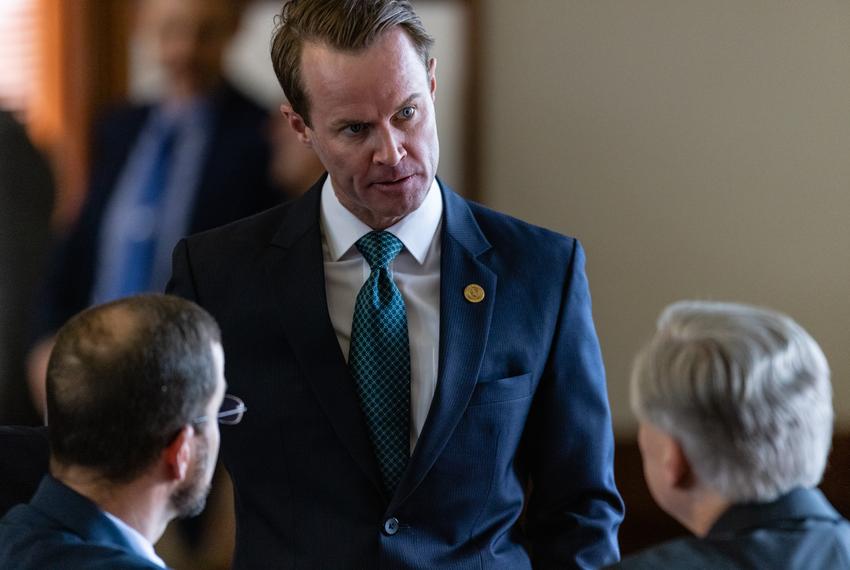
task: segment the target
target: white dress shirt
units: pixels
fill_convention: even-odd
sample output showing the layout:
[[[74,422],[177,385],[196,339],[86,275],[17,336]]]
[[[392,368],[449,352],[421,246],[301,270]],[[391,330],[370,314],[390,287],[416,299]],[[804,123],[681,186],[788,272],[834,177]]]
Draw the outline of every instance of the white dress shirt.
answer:
[[[165,563],[156,553],[153,546],[149,540],[136,530],[117,517],[106,511],[102,511],[117,527],[134,548],[135,552],[152,562],[154,564],[164,568],[167,567]]]
[[[403,298],[407,314],[411,367],[411,395],[410,448],[412,453],[428,414],[436,386],[439,346],[441,229],[443,204],[439,187],[435,179],[420,207],[386,230],[396,236],[405,246],[390,266],[391,275]],[[357,295],[370,274],[371,269],[355,245],[356,241],[373,230],[341,205],[334,191],[329,175],[322,188],[321,203],[321,226],[327,303],[331,321],[344,356],[348,360],[353,315]]]

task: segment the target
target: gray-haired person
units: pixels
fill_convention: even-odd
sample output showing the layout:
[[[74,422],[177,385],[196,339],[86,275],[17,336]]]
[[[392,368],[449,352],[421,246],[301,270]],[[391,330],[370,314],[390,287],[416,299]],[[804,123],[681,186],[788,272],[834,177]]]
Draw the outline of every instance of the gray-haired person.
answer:
[[[671,541],[624,559],[618,567],[631,569],[652,568],[712,568],[829,569],[850,568],[850,525],[814,487],[820,482],[830,448],[833,420],[829,366],[820,348],[808,333],[788,316],[766,309],[730,303],[681,302],[668,307],[659,318],[656,335],[638,355],[632,370],[632,406],[640,424],[638,437],[647,484],[657,504],[697,536]]]

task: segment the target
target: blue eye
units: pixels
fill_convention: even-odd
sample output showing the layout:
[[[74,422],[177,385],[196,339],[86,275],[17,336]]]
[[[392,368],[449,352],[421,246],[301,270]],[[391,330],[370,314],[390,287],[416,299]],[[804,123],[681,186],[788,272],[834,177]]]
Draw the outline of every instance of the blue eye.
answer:
[[[415,114],[416,110],[413,106],[405,107],[399,111],[398,116],[403,119],[412,119]]]

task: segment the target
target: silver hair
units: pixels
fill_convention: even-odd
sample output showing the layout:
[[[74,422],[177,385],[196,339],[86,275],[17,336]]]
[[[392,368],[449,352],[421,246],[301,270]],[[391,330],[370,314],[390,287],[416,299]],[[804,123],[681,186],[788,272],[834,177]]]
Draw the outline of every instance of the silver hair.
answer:
[[[649,422],[678,439],[699,480],[733,502],[768,502],[797,486],[814,487],[821,481],[831,443],[833,422],[832,393],[828,363],[819,346],[805,330],[787,316],[768,309],[729,303],[685,301],[668,306],[659,317],[656,335],[638,355],[632,368],[631,395],[633,412],[640,420]]]

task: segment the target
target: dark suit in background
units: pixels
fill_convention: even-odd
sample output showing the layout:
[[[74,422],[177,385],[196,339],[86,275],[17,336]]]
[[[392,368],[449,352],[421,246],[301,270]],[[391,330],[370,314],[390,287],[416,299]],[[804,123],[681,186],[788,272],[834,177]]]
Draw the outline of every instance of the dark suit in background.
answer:
[[[140,555],[113,522],[109,520],[95,504],[47,474],[29,504],[14,507],[0,522],[0,569],[33,570],[57,569],[68,570],[157,569],[161,568]]]
[[[28,393],[24,367],[25,355],[30,332],[29,328],[35,300],[33,293],[44,269],[44,257],[48,246],[49,226],[54,194],[53,180],[46,160],[31,144],[22,126],[8,113],[0,111],[0,424],[29,424],[39,422]]]
[[[211,95],[211,130],[209,143],[194,193],[186,235],[221,225],[267,208],[280,201],[268,181],[269,147],[264,133],[269,114],[227,83]],[[60,327],[70,316],[90,305],[99,263],[98,256],[106,211],[135,143],[152,111],[153,106],[127,106],[113,112],[100,121],[95,133],[90,189],[76,227],[56,254],[48,284],[45,305],[45,314],[39,328],[41,334],[48,334]]]
[[[692,537],[671,541],[626,558],[613,568],[632,570],[676,569],[729,570],[767,569],[776,570],[838,570],[850,568],[850,524],[838,514],[819,490],[798,488],[770,503],[733,506],[720,517],[704,539]]]
[[[240,425],[222,433],[222,454],[236,489],[237,543],[234,565],[238,568],[530,568],[529,556],[535,568],[596,567],[617,560],[616,531],[624,510],[612,474],[613,444],[602,361],[593,324],[582,249],[577,242],[468,202],[441,184],[444,207],[441,244],[440,327],[437,386],[427,419],[406,471],[393,496],[386,496],[351,375],[328,315],[319,216],[322,179],[304,197],[256,216],[182,241],[176,247],[171,292],[197,301],[215,316],[222,328],[229,390],[243,398],[251,411]],[[475,304],[464,299],[464,287],[473,283],[482,286],[486,297]],[[524,522],[519,521],[529,480],[534,486]]]
[[[29,501],[43,476],[48,472],[49,450],[46,427],[0,426],[0,517],[15,505]]]

